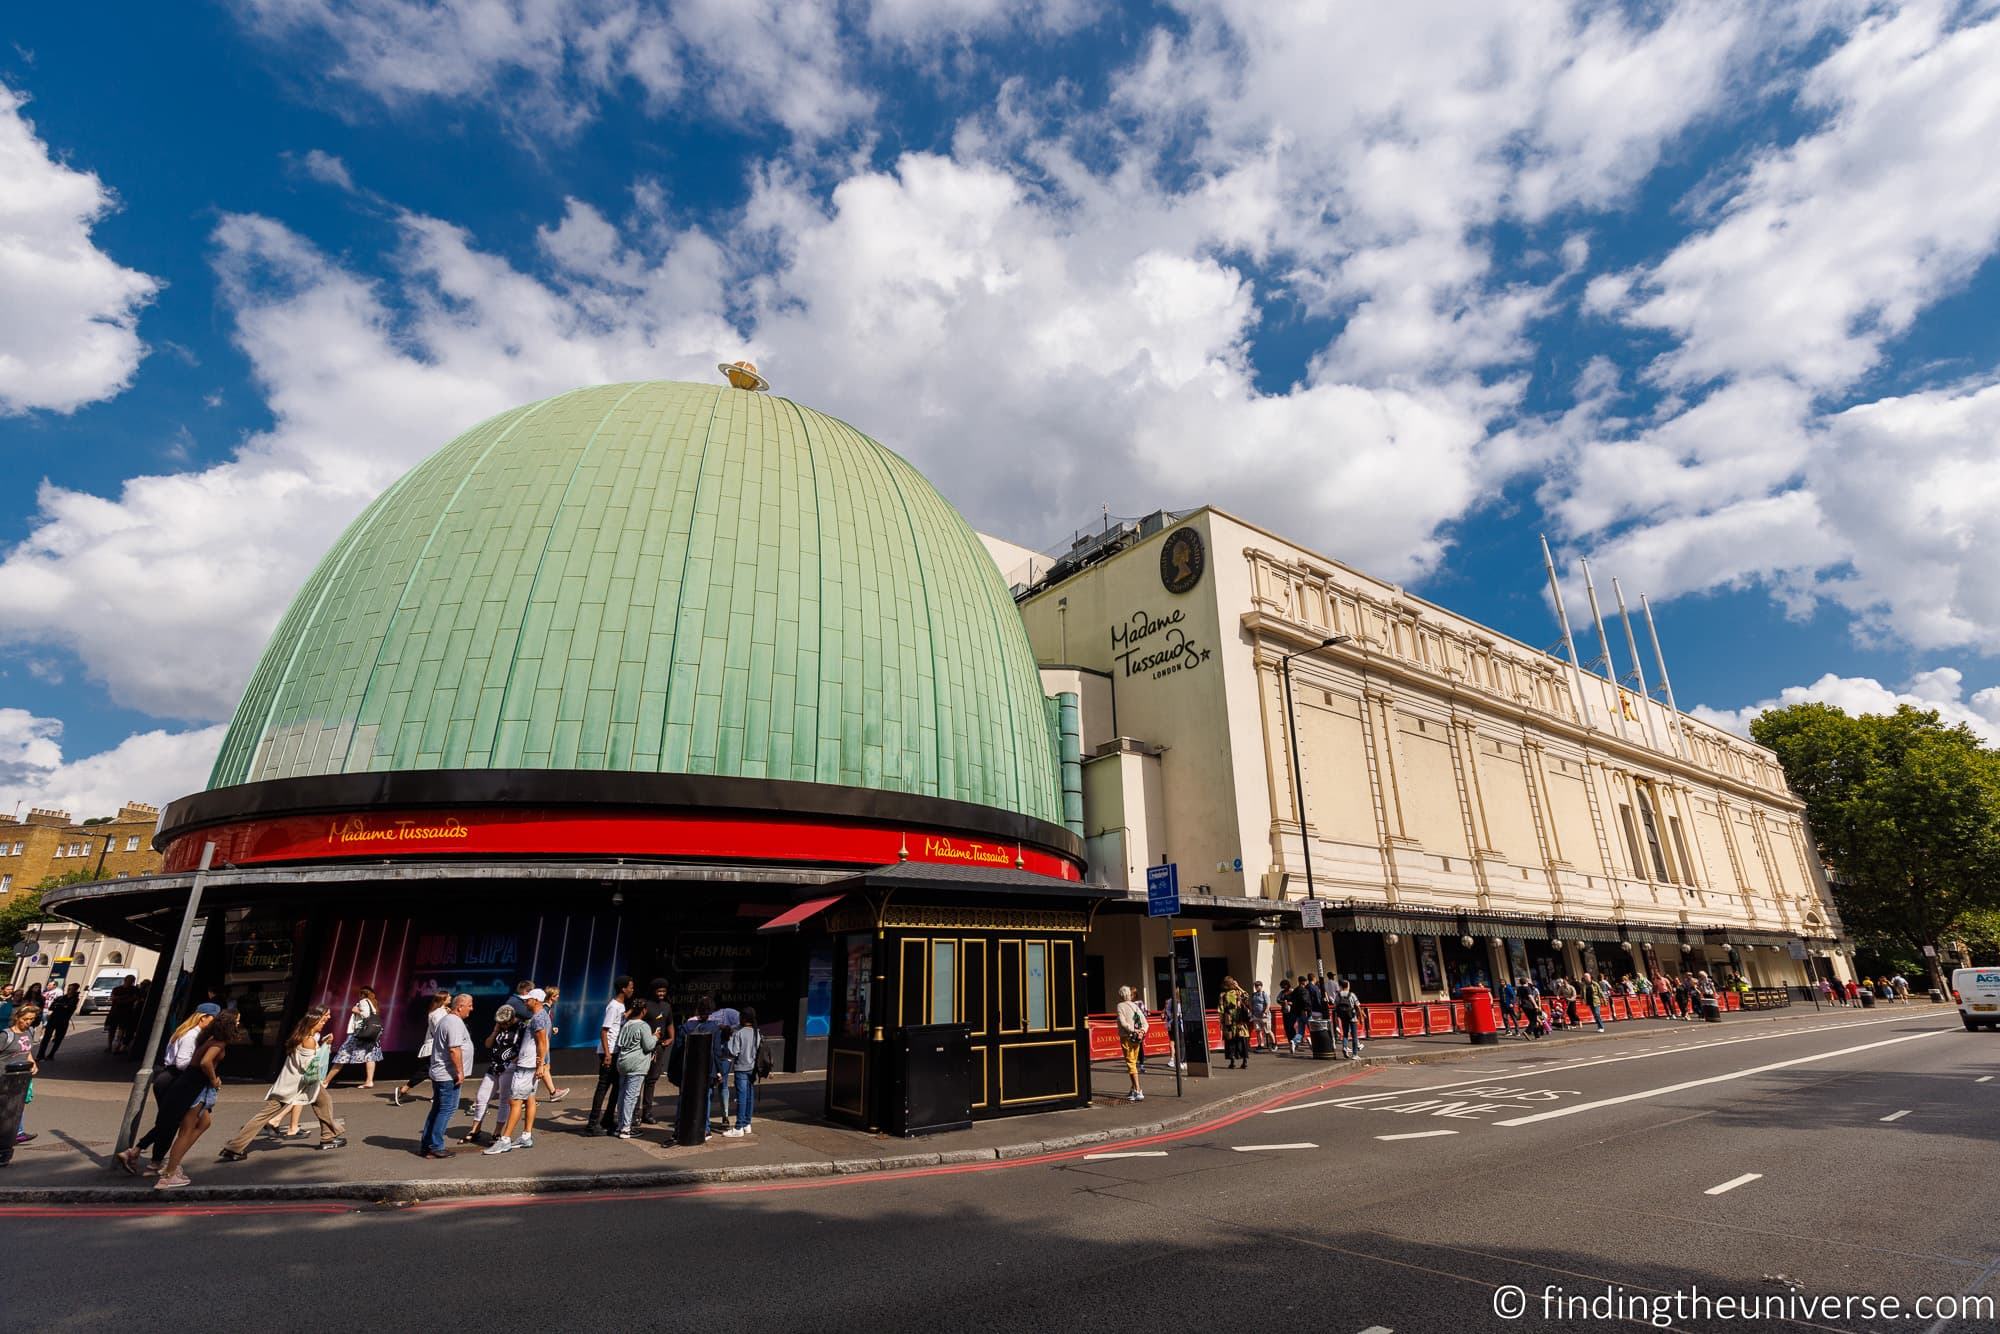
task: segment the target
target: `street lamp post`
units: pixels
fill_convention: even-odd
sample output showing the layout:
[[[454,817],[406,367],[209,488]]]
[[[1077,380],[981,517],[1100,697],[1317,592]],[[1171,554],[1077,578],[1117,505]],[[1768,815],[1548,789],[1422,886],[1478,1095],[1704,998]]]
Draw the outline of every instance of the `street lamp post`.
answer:
[[[1291,757],[1292,781],[1296,803],[1308,900],[1316,898],[1310,855],[1310,841],[1306,827],[1306,815],[1293,696],[1290,664],[1293,658],[1350,642],[1352,635],[1334,635],[1306,649],[1282,655],[1279,660]],[[1321,929],[1314,927],[1316,972],[1322,979],[1325,975]]]
[[[158,1060],[182,970],[193,962],[187,958],[190,937],[200,913],[203,893],[216,849],[215,842],[204,842],[197,870],[193,878],[179,931],[171,951],[162,961],[164,966],[156,974],[155,1012],[147,1046],[129,1092],[115,1147],[121,1153],[137,1138],[137,1122],[144,1109],[146,1095],[154,1074],[154,1062]]]

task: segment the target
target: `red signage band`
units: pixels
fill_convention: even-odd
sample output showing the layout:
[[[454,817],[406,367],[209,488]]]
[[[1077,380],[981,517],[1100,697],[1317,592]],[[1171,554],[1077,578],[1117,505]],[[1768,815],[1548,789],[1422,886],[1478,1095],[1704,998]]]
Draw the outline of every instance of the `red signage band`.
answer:
[[[469,808],[282,817],[239,821],[192,831],[173,840],[166,849],[163,869],[170,873],[196,869],[204,842],[216,843],[215,865],[238,865],[411,857],[623,857],[827,863],[872,867],[906,861],[1025,871],[1070,881],[1081,880],[1079,868],[1062,856],[1030,846],[918,827],[718,813],[598,811],[555,808]]]

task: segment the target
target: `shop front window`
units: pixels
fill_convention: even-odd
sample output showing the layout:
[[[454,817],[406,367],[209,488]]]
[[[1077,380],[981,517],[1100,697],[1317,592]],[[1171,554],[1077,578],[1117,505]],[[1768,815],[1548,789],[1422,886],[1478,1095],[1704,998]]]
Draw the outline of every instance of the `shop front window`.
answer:
[[[1048,946],[1046,942],[1031,941],[1026,943],[1026,1028],[1030,1030],[1044,1030],[1049,1028],[1047,994],[1048,970]]]
[[[935,1024],[955,1022],[956,1018],[957,973],[956,962],[956,941],[939,940],[932,943],[931,981],[928,1022]]]

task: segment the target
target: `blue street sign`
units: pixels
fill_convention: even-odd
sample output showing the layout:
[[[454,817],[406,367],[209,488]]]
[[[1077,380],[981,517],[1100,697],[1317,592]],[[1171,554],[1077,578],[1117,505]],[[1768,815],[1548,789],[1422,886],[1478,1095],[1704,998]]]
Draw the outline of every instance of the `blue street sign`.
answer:
[[[1171,916],[1180,913],[1180,906],[1177,862],[1149,867],[1147,871],[1148,916]]]

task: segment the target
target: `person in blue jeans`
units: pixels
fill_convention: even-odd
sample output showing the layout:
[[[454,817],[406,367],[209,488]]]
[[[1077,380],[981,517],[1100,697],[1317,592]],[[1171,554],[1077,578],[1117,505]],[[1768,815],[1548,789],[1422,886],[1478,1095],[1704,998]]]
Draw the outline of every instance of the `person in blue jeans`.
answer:
[[[751,1134],[754,1105],[757,1056],[761,1041],[755,1009],[745,1007],[741,1012],[741,1022],[729,1038],[727,1048],[729,1077],[734,1089],[737,1120],[736,1126],[723,1132],[725,1137],[736,1138]]]
[[[445,1141],[447,1127],[460,1102],[463,1081],[473,1066],[474,1046],[465,1022],[472,1010],[473,998],[468,992],[454,996],[446,1014],[432,1028],[432,1049],[427,1070],[435,1088],[432,1104],[424,1123],[419,1155],[425,1158],[448,1158]]]

